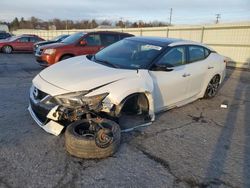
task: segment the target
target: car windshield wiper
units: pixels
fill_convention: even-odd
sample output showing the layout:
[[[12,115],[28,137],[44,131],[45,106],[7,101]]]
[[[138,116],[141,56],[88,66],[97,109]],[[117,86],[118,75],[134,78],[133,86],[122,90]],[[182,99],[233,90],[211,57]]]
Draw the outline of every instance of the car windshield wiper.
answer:
[[[111,63],[105,60],[101,60],[96,58],[94,54],[93,56],[94,60],[98,62],[106,64],[114,68],[120,68],[118,66]]]

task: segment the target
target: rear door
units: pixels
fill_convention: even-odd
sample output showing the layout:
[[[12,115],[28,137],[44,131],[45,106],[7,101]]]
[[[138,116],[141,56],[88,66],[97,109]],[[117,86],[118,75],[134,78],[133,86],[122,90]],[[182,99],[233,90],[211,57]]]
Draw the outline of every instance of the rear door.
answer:
[[[187,47],[188,55],[188,63],[186,67],[187,71],[189,75],[188,91],[187,93],[189,98],[193,97],[201,92],[203,84],[207,74],[208,64],[208,62],[206,58],[207,56],[207,54],[204,47],[196,45],[190,45]]]
[[[41,40],[37,37],[29,37],[29,42],[28,46],[27,46],[29,51],[33,51],[33,47],[34,43],[38,42],[39,41]]]

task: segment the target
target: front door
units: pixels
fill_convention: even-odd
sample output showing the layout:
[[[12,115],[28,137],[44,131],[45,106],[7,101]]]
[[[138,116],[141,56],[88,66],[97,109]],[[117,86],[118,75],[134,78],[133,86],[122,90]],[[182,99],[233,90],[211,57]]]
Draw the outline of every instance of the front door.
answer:
[[[22,51],[28,51],[29,49],[29,38],[27,37],[22,37],[18,39],[15,41],[15,50]]]
[[[165,66],[170,68],[165,70],[154,70],[154,69],[149,72],[153,80],[154,84],[154,92],[155,110],[158,111],[175,106],[179,102],[184,101],[187,97],[188,82],[189,74],[186,67],[186,51],[184,46],[174,47],[165,54],[156,64],[156,66]]]

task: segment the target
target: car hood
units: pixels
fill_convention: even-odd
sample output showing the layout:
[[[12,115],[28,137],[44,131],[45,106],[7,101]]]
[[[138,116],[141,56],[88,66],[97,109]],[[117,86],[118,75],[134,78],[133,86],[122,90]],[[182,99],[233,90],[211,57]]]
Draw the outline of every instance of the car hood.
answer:
[[[53,85],[68,91],[71,92],[80,91],[91,90],[95,88],[99,88],[118,81],[123,79],[130,78],[137,76],[137,71],[133,70],[121,69],[113,68],[93,62],[88,60],[86,56],[78,56],[60,62],[49,67],[44,70],[40,73],[40,77],[44,80]]]
[[[55,43],[58,41],[41,41],[34,44],[37,45],[43,45]]]
[[[53,49],[62,47],[63,46],[67,46],[68,44],[57,42],[56,43],[48,44],[45,45],[40,48],[42,49],[46,49],[51,48],[49,49],[53,48]]]
[[[0,43],[4,43],[9,42],[11,41],[7,39],[9,38],[5,39],[0,39]]]

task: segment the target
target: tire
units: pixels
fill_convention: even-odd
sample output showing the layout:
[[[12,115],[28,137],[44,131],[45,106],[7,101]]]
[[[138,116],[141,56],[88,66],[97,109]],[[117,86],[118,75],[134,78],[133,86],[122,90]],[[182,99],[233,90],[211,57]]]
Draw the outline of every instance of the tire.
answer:
[[[210,81],[205,92],[204,97],[205,99],[209,99],[214,97],[217,93],[219,88],[220,82],[220,77],[219,75],[215,75]]]
[[[74,56],[71,55],[65,55],[61,57],[60,60],[60,61],[68,59]]]
[[[67,152],[73,156],[86,159],[97,159],[104,158],[108,157],[112,155],[117,151],[120,144],[120,141],[121,133],[119,125],[113,121],[105,119],[102,119],[101,122],[107,124],[112,127],[113,139],[111,143],[106,147],[102,147],[98,146],[97,145],[96,139],[92,137],[83,136],[78,133],[77,129],[84,127],[87,127],[88,130],[89,126],[88,120],[81,120],[73,123],[68,126],[65,133],[65,145]]]
[[[12,53],[13,49],[11,46],[4,46],[2,49],[3,52],[7,54],[8,54]]]

